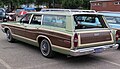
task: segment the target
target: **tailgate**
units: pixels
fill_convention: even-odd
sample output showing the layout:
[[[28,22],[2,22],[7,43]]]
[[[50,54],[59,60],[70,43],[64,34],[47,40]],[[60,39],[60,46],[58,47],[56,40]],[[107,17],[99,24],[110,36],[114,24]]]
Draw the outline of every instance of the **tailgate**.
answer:
[[[95,46],[99,46],[107,44],[111,44],[114,43],[113,37],[111,31],[109,30],[104,30],[106,31],[102,30],[97,31],[99,30],[95,31],[90,31],[82,32],[78,32],[78,38],[79,42],[78,40],[78,46],[81,47],[88,47]]]

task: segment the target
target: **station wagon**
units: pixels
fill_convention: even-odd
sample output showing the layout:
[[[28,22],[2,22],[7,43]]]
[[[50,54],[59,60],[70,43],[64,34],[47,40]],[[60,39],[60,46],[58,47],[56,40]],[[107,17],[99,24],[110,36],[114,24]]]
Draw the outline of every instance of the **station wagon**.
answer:
[[[90,54],[95,53],[100,53],[107,50],[111,50],[116,49],[118,48],[118,44],[116,44],[116,39],[117,37],[115,36],[116,34],[115,30],[110,29],[105,21],[104,22],[103,16],[94,12],[88,11],[86,12],[84,10],[80,10],[64,9],[47,9],[47,11],[35,12],[30,12],[25,15],[20,21],[21,22],[10,22],[2,23],[1,26],[4,33],[5,31],[7,39],[10,42],[14,42],[15,39],[18,40],[31,44],[35,46],[39,47],[41,54],[45,57],[52,57],[54,54],[54,52],[58,52],[64,54],[72,56],[77,56]],[[81,12],[83,11],[85,12]]]

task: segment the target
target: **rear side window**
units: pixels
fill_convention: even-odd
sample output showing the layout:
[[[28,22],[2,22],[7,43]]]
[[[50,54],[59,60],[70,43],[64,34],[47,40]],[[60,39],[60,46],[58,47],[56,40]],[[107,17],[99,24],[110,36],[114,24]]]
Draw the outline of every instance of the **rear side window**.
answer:
[[[56,15],[44,15],[43,20],[43,24],[41,25],[51,26],[56,27],[65,28],[66,26],[66,16]]]

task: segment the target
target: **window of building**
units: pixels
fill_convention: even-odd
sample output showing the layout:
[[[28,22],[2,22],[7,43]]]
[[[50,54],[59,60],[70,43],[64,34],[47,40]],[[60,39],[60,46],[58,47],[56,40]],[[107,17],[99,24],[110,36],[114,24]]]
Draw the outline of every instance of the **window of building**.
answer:
[[[114,5],[120,5],[120,1],[116,1],[118,2],[114,2]]]
[[[102,6],[102,3],[93,3],[92,6]]]
[[[92,6],[96,6],[96,3],[92,3]]]
[[[102,3],[97,3],[98,6],[102,6]]]
[[[51,26],[56,27],[65,28],[66,26],[66,16],[54,15],[44,15],[43,20],[43,25]]]

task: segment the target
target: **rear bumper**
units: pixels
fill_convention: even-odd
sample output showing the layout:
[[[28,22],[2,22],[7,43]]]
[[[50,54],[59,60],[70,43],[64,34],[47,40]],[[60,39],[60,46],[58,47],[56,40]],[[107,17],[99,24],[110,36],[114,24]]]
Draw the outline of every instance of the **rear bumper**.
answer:
[[[119,45],[117,44],[110,44],[112,45],[107,45],[95,47],[86,48],[73,50],[70,50],[70,55],[73,56],[77,56],[90,54],[95,53],[100,53],[104,51],[110,50],[117,49]],[[98,51],[97,52],[97,50],[98,50]]]

